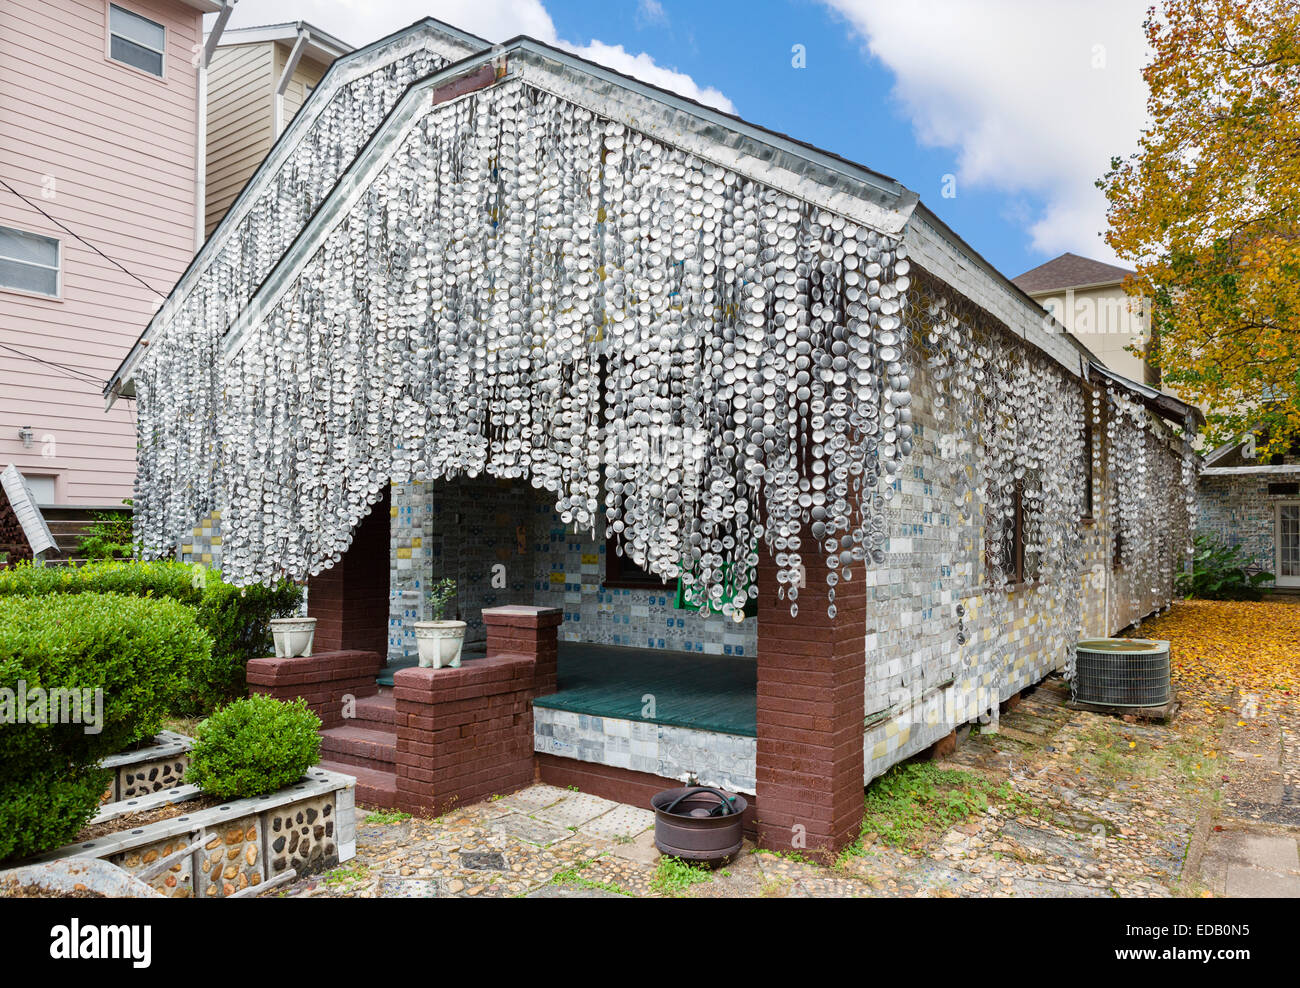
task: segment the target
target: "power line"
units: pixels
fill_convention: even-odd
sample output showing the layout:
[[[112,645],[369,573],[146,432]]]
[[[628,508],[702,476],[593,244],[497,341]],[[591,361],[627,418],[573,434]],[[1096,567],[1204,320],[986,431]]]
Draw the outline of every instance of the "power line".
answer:
[[[0,184],[34,209],[52,223],[94,251],[121,271],[147,289],[165,300],[167,296],[150,285],[92,243],[52,216],[31,200],[15,189],[4,180],[0,178]]]
[[[4,343],[0,343],[0,348],[4,349],[16,354],[21,358],[29,360],[45,365],[63,373],[63,376],[76,378],[96,386],[102,389],[104,382],[75,368],[57,362],[44,359]]]

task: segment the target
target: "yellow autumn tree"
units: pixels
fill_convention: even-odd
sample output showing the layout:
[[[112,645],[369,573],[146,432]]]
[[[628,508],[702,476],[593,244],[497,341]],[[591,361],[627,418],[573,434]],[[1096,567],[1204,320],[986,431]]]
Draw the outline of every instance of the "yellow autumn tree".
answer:
[[[1098,183],[1109,199],[1107,242],[1137,269],[1125,287],[1145,299],[1155,334],[1154,356],[1168,385],[1186,399],[1207,406],[1211,443],[1238,438],[1258,424],[1261,454],[1280,451],[1300,438],[1300,6],[1295,0],[1164,0],[1163,7],[1149,10],[1145,28],[1152,59],[1143,74],[1149,89],[1149,123],[1132,158],[1113,160],[1110,172]]]

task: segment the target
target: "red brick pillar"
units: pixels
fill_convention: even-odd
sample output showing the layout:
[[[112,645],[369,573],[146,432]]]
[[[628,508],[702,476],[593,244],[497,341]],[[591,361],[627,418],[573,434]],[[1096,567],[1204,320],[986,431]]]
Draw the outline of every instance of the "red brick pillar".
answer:
[[[317,618],[314,647],[321,651],[344,650],[365,650],[387,656],[389,608],[390,548],[390,495],[387,491],[355,528],[352,542],[337,564],[308,581],[308,615]]]
[[[262,693],[284,701],[302,697],[321,720],[324,730],[343,724],[342,710],[344,697],[350,695],[356,699],[377,694],[376,677],[383,663],[378,654],[367,651],[316,652],[310,657],[279,658],[269,657],[248,661],[246,669],[250,693]]]
[[[487,634],[487,655],[524,655],[535,659],[535,696],[553,694],[557,689],[557,665],[558,629],[563,620],[563,612],[560,608],[517,605],[507,605],[483,610],[482,614]]]
[[[854,580],[840,582],[836,589],[837,618],[829,619],[825,561],[820,555],[803,555],[807,585],[798,591],[798,616],[791,617],[789,600],[777,598],[776,562],[762,549],[758,570],[757,705],[757,806],[759,844],[774,849],[837,852],[858,837],[864,808],[864,759],[865,589],[862,565],[855,566]]]
[[[451,809],[529,786],[534,780],[532,706],[535,660],[529,655],[492,655],[468,661],[458,668],[406,668],[394,674],[394,696],[396,707],[396,804],[399,809],[419,815],[439,815]]]

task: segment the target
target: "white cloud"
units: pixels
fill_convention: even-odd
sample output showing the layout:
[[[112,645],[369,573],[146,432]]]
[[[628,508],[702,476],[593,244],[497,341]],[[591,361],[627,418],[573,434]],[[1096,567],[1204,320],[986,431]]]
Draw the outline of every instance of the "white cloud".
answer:
[[[699,86],[690,75],[659,65],[648,53],[628,53],[622,46],[594,39],[586,44],[575,44],[560,38],[542,0],[328,0],[295,0],[288,2],[261,0],[243,0],[235,9],[228,25],[233,28],[301,19],[358,47],[405,27],[428,15],[496,43],[523,34],[568,50],[616,70],[732,113],[735,109],[728,98],[715,88]],[[643,12],[664,14],[656,0],[643,0]]]
[[[667,14],[661,3],[656,0],[639,0],[636,19],[639,27],[660,24],[667,24],[669,19]]]
[[[1105,199],[1094,183],[1108,169],[1111,156],[1132,151],[1145,120],[1145,86],[1139,74],[1146,57],[1142,25],[1147,0],[1091,0],[1087,3],[1029,3],[1022,0],[920,0],[904,4],[889,0],[822,0],[848,22],[870,53],[896,75],[894,95],[908,113],[921,143],[955,149],[958,156],[958,196],[964,186],[985,187],[1041,199],[1046,204],[1027,226],[1031,248],[1049,256],[1068,250],[1107,261],[1115,257],[1098,235],[1105,227]],[[938,195],[921,186],[922,197],[933,200]]]

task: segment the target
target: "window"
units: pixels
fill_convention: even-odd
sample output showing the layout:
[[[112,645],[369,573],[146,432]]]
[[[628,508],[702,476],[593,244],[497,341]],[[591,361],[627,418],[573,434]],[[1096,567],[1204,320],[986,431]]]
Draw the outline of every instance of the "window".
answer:
[[[114,4],[109,4],[109,54],[112,59],[161,78],[164,73],[165,27]]]
[[[60,242],[55,239],[0,226],[0,288],[12,289],[57,298],[60,293]]]
[[[48,506],[56,503],[56,477],[46,475],[32,475],[24,474],[23,479],[31,495],[33,502],[39,506]]]
[[[1004,543],[1007,547],[1007,552],[997,562],[993,561],[990,550],[992,545],[986,542],[985,553],[986,568],[991,574],[999,570],[1005,577],[1008,585],[1015,586],[1025,581],[1024,509],[1021,485],[1017,484],[1012,497],[1012,513],[1002,520],[1004,535]]]
[[[620,589],[645,589],[659,591],[671,591],[675,589],[675,582],[666,582],[638,566],[632,559],[625,555],[619,555],[616,549],[616,539],[612,536],[606,539],[606,574],[603,586]]]

